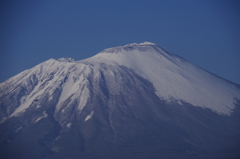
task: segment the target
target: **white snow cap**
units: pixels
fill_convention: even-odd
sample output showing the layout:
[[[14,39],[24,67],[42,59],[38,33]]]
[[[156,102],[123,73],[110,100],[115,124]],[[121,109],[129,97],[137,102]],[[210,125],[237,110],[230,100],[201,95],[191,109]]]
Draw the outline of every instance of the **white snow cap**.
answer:
[[[141,45],[158,45],[156,44],[151,42],[145,41],[145,42],[138,44]]]
[[[139,43],[133,43],[125,45],[125,46],[129,46],[140,45],[157,45],[157,44],[150,42],[146,41],[142,43],[137,44]]]
[[[69,57],[65,57],[57,59],[58,61],[65,62],[74,62],[75,60],[73,58]]]
[[[235,85],[212,74],[196,66],[176,55],[167,51],[156,44],[149,42],[144,42],[139,44],[135,43],[130,44],[107,49],[92,57],[83,61],[93,62],[112,63],[125,66],[132,69],[141,76],[150,81],[154,86],[156,90],[156,94],[161,98],[169,102],[177,102],[179,103],[184,102],[192,104],[192,105],[211,109],[220,114],[230,115],[235,106],[236,99],[240,99],[240,89]]]
[[[62,92],[60,96],[55,110],[64,113],[65,109],[62,109],[66,100],[70,98],[73,99],[68,103],[69,107],[75,100],[78,104],[78,110],[81,112],[90,98],[90,91],[88,87],[88,82],[87,78],[93,72],[96,78],[98,77],[99,68],[101,63],[105,63],[109,67],[116,67],[117,70],[119,65],[124,66],[133,70],[140,76],[151,82],[155,88],[155,92],[158,97],[170,103],[175,102],[181,104],[184,102],[189,103],[194,106],[211,109],[219,114],[230,115],[235,107],[236,99],[240,100],[240,91],[239,87],[194,65],[180,57],[167,51],[156,44],[149,42],[145,42],[139,44],[135,43],[117,47],[106,49],[94,56],[85,60],[75,61],[71,58],[61,58],[57,60],[51,59],[42,63],[11,78],[4,83],[1,83],[2,89],[6,88],[10,92],[23,81],[27,80],[33,73],[39,81],[32,91],[21,99],[20,105],[10,116],[14,116],[28,108],[33,103],[35,99],[41,98],[45,94],[52,94],[58,85],[64,81],[65,81],[62,87]],[[86,117],[86,121],[91,118],[93,114]],[[49,97],[49,101],[53,98]],[[92,70],[92,65],[95,68]],[[13,83],[10,85],[7,83]]]
[[[124,46],[121,46],[110,48],[105,49],[99,53],[123,53],[125,51],[131,51],[135,50],[142,51],[146,52],[148,48],[149,49],[151,49],[147,51],[151,51],[153,49],[157,48],[161,48],[161,47],[154,43],[148,42],[144,42],[139,44],[138,43],[134,43],[128,44]]]

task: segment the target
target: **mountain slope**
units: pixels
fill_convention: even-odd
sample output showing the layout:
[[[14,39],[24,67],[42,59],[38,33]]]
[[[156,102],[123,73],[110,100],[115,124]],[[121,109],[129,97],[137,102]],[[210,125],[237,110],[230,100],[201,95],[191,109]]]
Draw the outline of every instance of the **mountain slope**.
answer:
[[[240,98],[240,93],[238,88],[230,83],[219,78],[195,66],[183,59],[177,56],[166,51],[162,48],[155,44],[147,42],[139,44],[130,44],[123,47],[112,48],[104,50],[100,53],[93,57],[88,60],[90,61],[94,61],[115,62],[120,65],[126,66],[135,70],[138,74],[152,82],[156,89],[156,94],[161,98],[165,100],[171,101],[172,98],[181,102],[182,100],[189,103],[193,105],[209,108],[221,114],[230,114],[232,109],[234,108],[235,98]]]
[[[71,58],[51,59],[19,74],[0,84],[0,115],[1,119],[0,130],[0,155],[9,158],[52,158],[92,158],[157,158],[161,157],[170,158],[220,158],[238,157],[239,153],[240,137],[239,139],[240,125],[239,109],[240,103],[240,90],[238,85],[234,84],[205,71],[200,68],[152,43],[146,42],[139,44],[133,44],[107,49],[88,59],[75,61]]]

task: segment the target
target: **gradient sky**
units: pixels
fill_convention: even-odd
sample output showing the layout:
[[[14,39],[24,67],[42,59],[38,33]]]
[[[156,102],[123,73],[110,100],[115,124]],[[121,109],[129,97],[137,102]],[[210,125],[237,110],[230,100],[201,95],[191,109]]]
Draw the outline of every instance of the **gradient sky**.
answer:
[[[51,58],[70,57],[79,60],[93,56],[106,48],[147,41],[153,42],[203,68],[211,72],[236,83],[240,84],[240,1],[226,0],[122,0],[17,0],[6,0],[0,2],[0,18],[1,22],[0,37],[0,83],[11,77],[42,62]]]

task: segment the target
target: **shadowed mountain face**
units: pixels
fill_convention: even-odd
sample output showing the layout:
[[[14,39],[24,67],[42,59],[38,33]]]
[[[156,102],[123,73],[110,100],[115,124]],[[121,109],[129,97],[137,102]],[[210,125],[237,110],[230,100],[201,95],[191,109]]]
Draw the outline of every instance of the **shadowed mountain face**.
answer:
[[[0,84],[0,154],[1,158],[17,159],[28,158],[38,159],[42,158],[47,159],[84,158],[88,159],[103,158],[152,159],[167,158],[189,158],[194,159],[211,158],[240,158],[240,90],[238,86],[209,73],[177,56],[164,50],[156,44],[146,42],[139,44],[130,44],[125,46],[107,49],[91,58],[80,61],[75,61],[71,58],[51,59],[19,74]]]

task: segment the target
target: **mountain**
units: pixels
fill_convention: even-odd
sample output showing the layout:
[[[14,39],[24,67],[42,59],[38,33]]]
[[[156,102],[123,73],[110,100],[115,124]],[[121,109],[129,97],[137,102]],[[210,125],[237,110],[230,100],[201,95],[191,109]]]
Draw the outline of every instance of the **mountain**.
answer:
[[[153,43],[145,42],[138,44],[134,43],[122,46],[106,49],[90,58],[78,61],[71,58],[50,59],[30,69],[24,71],[0,84],[0,158],[20,159],[25,158],[43,159],[82,158],[92,159],[99,158],[136,158],[141,159],[150,158],[154,159],[163,158],[240,158],[240,86],[210,73]]]

